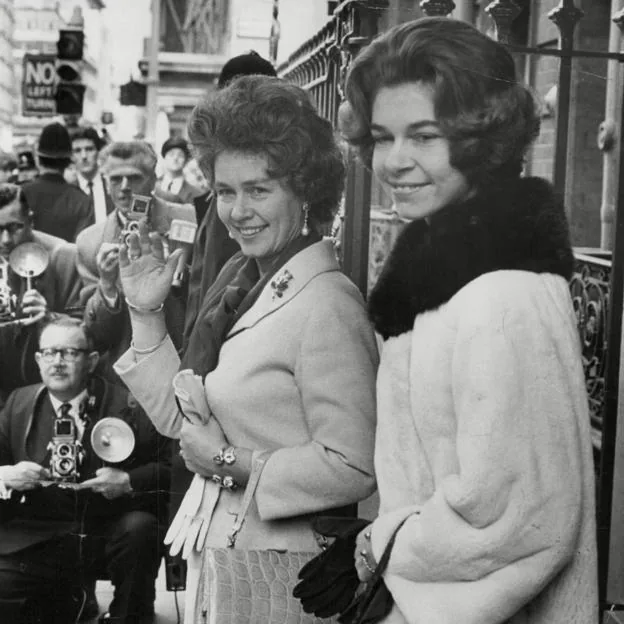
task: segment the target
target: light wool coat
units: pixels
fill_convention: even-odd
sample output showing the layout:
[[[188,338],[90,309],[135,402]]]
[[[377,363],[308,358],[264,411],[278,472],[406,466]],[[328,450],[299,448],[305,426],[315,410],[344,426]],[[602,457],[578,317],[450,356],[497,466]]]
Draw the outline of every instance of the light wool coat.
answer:
[[[565,278],[551,274],[504,270],[487,273],[468,283],[439,308],[416,315],[412,331],[390,338],[384,343],[378,377],[378,418],[375,466],[380,494],[380,515],[372,526],[372,550],[378,561],[390,536],[402,520],[408,519],[398,532],[385,580],[397,604],[385,624],[591,624],[597,616],[594,478],[587,405],[576,324]]]
[[[374,491],[373,458],[375,415],[375,378],[378,359],[375,339],[358,290],[340,271],[330,242],[321,241],[296,254],[274,278],[289,272],[292,276],[280,298],[269,282],[254,305],[239,319],[221,348],[218,366],[204,378],[207,401],[231,445],[272,452],[262,474],[253,503],[236,547],[311,550],[318,548],[310,526],[310,514],[360,501]],[[169,341],[154,353],[137,363],[131,349],[120,358],[114,368],[147,411],[160,433],[177,438],[181,423],[170,384],[181,362]],[[223,491],[213,514],[206,544],[225,547],[243,491]]]

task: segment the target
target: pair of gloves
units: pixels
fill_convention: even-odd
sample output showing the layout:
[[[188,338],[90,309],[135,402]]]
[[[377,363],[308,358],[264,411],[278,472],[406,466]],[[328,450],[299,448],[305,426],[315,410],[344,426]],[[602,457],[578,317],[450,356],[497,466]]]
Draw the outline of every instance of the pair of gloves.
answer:
[[[301,601],[303,610],[307,613],[312,613],[321,618],[325,618],[344,612],[353,601],[360,584],[354,562],[354,554],[357,535],[370,523],[364,519],[323,516],[319,516],[312,521],[312,526],[316,533],[325,538],[333,538],[333,542],[318,555],[308,562],[299,572],[300,582],[293,588],[293,596]]]
[[[338,621],[342,624],[374,624],[384,619],[391,611],[394,601],[382,578],[382,573],[385,567],[394,541],[395,533],[383,556],[373,577],[364,586],[360,582],[355,568],[354,557],[357,535],[370,523],[364,519],[337,517],[316,517],[312,523],[313,529],[324,538],[333,538],[332,544],[305,565],[299,572],[300,582],[293,588],[293,595],[301,601],[303,610],[323,619],[339,614]]]

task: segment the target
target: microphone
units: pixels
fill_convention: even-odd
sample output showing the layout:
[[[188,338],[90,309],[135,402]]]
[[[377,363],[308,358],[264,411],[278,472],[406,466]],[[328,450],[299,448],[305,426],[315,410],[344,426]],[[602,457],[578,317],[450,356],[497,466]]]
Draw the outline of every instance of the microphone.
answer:
[[[172,281],[172,285],[177,287],[181,286],[184,280],[185,270],[195,237],[197,229],[197,224],[193,222],[180,219],[172,219],[168,237],[169,241],[175,243],[174,249],[181,247],[183,251],[178,260]]]

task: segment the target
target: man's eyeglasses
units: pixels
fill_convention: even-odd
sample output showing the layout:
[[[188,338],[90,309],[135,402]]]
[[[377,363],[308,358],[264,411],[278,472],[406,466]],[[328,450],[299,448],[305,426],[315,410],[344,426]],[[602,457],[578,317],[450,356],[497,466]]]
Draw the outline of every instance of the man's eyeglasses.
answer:
[[[13,222],[5,224],[0,224],[0,234],[6,230],[11,237],[25,228],[25,224],[20,222]]]
[[[46,348],[39,351],[40,356],[43,361],[48,362],[54,361],[57,355],[60,355],[62,360],[72,362],[76,361],[81,354],[90,352],[88,349],[69,348]]]

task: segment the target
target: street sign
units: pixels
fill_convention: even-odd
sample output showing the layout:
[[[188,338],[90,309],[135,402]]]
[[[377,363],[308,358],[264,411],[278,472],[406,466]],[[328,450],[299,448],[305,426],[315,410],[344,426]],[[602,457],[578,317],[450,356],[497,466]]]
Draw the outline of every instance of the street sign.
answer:
[[[57,78],[55,55],[45,54],[25,54],[23,62],[22,101],[22,115],[27,116],[56,116],[56,111],[55,97]]]

